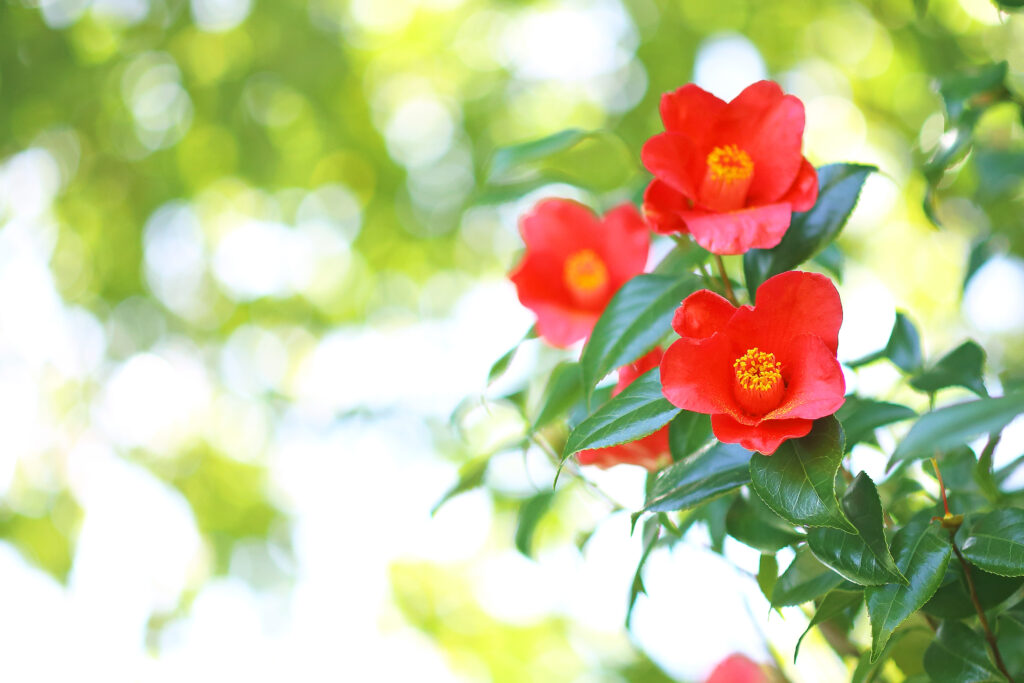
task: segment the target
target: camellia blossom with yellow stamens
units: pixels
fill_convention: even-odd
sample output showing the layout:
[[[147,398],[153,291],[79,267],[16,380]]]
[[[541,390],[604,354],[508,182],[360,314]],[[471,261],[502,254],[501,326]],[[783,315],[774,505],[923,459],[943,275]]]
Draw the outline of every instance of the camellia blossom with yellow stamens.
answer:
[[[769,248],[778,244],[790,224],[792,212],[810,210],[818,196],[817,171],[803,156],[801,150],[805,119],[803,103],[794,96],[784,94],[777,84],[769,81],[756,82],[727,103],[691,83],[661,97],[661,115],[666,131],[649,139],[642,149],[643,163],[656,176],[645,192],[643,210],[654,231],[661,233],[690,233],[700,246],[716,254],[740,254],[752,248]]]
[[[538,334],[554,347],[566,347],[588,336],[610,299],[626,281],[643,271],[648,257],[650,232],[636,208],[630,205],[622,205],[608,212],[602,220],[580,203],[564,199],[545,199],[521,218],[520,229],[526,248],[523,258],[510,275],[522,304],[536,314]]]
[[[719,441],[739,444],[745,448],[771,455],[784,440],[804,436],[810,431],[813,420],[835,413],[844,403],[845,381],[836,354],[843,311],[837,289],[827,277],[819,274],[791,271],[770,278],[758,288],[754,306],[735,307],[724,298],[708,290],[700,290],[685,299],[674,315],[673,326],[681,338],[668,347],[660,365],[664,396],[678,408],[711,415],[712,428]]]

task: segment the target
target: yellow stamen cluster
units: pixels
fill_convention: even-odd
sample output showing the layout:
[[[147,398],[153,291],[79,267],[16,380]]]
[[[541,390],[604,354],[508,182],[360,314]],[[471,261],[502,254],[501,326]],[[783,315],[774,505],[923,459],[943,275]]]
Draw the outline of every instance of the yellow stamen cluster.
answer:
[[[754,165],[749,155],[744,150],[733,144],[713,148],[707,158],[707,165],[713,180],[729,182],[736,180],[748,179],[752,175]]]
[[[769,352],[761,352],[755,347],[747,350],[745,354],[734,362],[736,377],[741,387],[746,390],[766,392],[772,390],[781,381],[781,363],[776,361],[774,354]]]
[[[564,275],[567,285],[576,292],[585,293],[591,293],[603,289],[609,280],[607,268],[599,256],[592,249],[582,249],[571,254],[566,260],[564,266]]]

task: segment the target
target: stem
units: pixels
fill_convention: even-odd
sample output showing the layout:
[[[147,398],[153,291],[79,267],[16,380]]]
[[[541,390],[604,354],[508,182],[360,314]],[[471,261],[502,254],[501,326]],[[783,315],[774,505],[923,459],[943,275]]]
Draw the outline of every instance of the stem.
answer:
[[[954,540],[954,532],[950,530],[950,540],[952,548],[964,570],[964,575],[967,582],[971,599],[977,613],[987,641],[994,656],[996,665],[1010,683],[1014,683],[1014,679],[1010,674],[1003,660],[994,635],[986,618],[978,597],[969,565],[961,553]]]
[[[739,305],[732,289],[731,283],[728,277],[723,260],[719,254],[715,254],[714,256],[719,274],[721,280],[724,288],[726,297],[733,305],[738,307]]]
[[[943,480],[936,458],[932,457],[930,460],[937,477],[940,489],[945,515],[951,515],[946,494]]]
[[[996,638],[991,629],[978,596],[969,564],[963,556],[955,541],[956,529],[948,528],[951,546],[962,566],[972,602],[976,611],[987,641],[994,657],[996,665],[1010,683],[1015,682],[1006,667],[999,650]],[[936,458],[932,457],[931,462],[936,473],[939,484],[945,511],[947,517],[951,516],[949,509],[943,481]]]

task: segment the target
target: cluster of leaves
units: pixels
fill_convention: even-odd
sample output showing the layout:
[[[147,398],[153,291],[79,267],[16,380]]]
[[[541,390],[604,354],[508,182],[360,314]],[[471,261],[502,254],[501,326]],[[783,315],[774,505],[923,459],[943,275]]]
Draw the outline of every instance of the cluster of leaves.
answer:
[[[786,442],[770,457],[713,439],[709,416],[681,410],[664,398],[658,369],[651,370],[610,400],[602,381],[609,373],[672,337],[671,320],[679,301],[703,286],[716,286],[705,274],[706,251],[681,240],[652,273],[636,276],[619,290],[594,328],[578,361],[565,361],[554,369],[530,426],[530,439],[560,446],[561,467],[577,452],[631,442],[669,425],[672,464],[649,476],[644,507],[633,514],[634,526],[641,520],[644,549],[630,593],[630,609],[643,589],[643,565],[654,549],[679,543],[692,523],[705,521],[719,553],[727,536],[763,553],[757,583],[774,608],[810,604],[814,609],[808,628],[825,626],[838,653],[858,655],[853,681],[873,681],[889,658],[909,677],[939,681],[1005,681],[1024,676],[1024,490],[1006,488],[1018,462],[993,470],[992,455],[1004,427],[1024,410],[1024,393],[1006,381],[1004,396],[991,397],[985,383],[985,351],[970,339],[936,360],[926,363],[917,330],[907,315],[899,312],[885,348],[848,364],[851,370],[880,361],[890,361],[931,406],[923,415],[908,406],[852,394],[837,415],[819,419],[808,436]],[[835,164],[819,168],[820,196],[812,210],[795,214],[790,229],[776,248],[750,251],[742,257],[747,297],[769,277],[811,262],[828,269],[828,251],[846,222],[873,167],[853,164]],[[893,449],[884,480],[876,483],[866,472],[851,473],[847,457],[858,442],[878,445],[875,431],[897,425],[902,435]],[[529,555],[531,534],[557,492],[543,491],[521,507],[517,546]],[[584,139],[575,132],[504,152],[503,165],[519,154],[534,161]],[[862,653],[846,638],[863,607],[871,624],[871,646]],[[974,393],[977,398],[936,408],[936,396],[956,386]],[[477,469],[452,492],[480,483],[486,460]],[[787,548],[796,555],[780,575],[777,554]],[[494,364],[491,379],[504,372],[516,349]],[[969,447],[983,437],[988,441],[979,454]]]

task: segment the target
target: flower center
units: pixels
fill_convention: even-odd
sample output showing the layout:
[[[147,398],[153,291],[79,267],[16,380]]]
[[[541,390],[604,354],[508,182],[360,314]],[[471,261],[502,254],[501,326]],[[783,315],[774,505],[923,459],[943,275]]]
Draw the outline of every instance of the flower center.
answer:
[[[595,302],[600,299],[607,289],[609,278],[607,268],[599,256],[592,249],[582,249],[569,255],[564,264],[564,280],[571,293],[579,303],[587,304]]]
[[[743,207],[753,178],[754,163],[744,150],[733,144],[715,147],[707,156],[707,169],[699,191],[699,203],[709,210],[722,212],[736,210]]]
[[[734,144],[716,147],[708,154],[707,163],[712,179],[721,181],[730,182],[749,178],[753,172],[753,162],[746,152]]]
[[[763,415],[779,404],[785,391],[785,385],[781,372],[782,364],[777,362],[773,353],[760,351],[757,347],[752,347],[735,361],[733,367],[735,371],[734,395],[742,407],[752,415]]]

